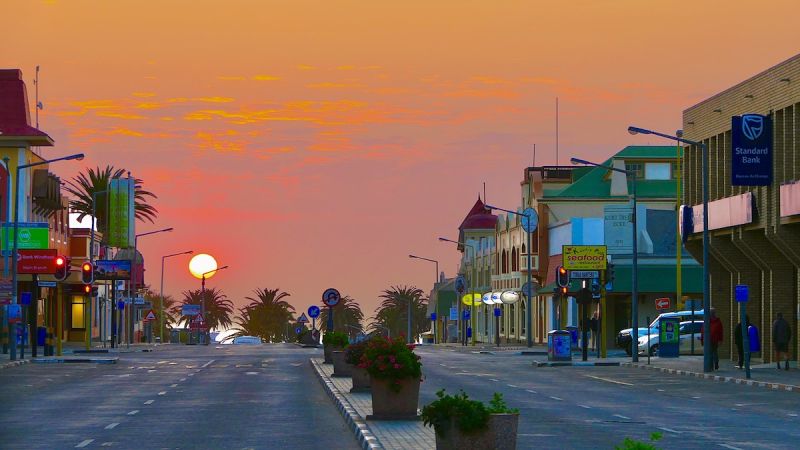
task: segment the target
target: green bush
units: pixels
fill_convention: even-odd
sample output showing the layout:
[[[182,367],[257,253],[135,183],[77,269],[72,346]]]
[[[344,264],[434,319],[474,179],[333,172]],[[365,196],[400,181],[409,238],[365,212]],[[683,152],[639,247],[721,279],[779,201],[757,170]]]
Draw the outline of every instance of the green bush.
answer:
[[[400,392],[401,386],[400,379],[421,378],[421,366],[420,357],[413,352],[414,345],[406,344],[404,337],[399,337],[393,340],[389,340],[382,337],[376,337],[368,342],[361,357],[358,367],[365,368],[373,379],[391,380],[390,388],[396,392]]]
[[[654,445],[650,443],[639,441],[626,437],[623,442],[621,446],[615,446],[615,450],[659,450],[659,448]],[[656,442],[660,440],[663,436],[660,432],[655,432],[650,435],[650,442]]]
[[[477,400],[471,400],[463,390],[457,395],[447,395],[443,389],[436,393],[438,399],[423,407],[421,416],[425,426],[433,426],[437,434],[443,436],[447,427],[453,419],[457,428],[461,431],[467,433],[485,429],[491,414],[518,413],[518,409],[512,409],[508,408],[500,393],[495,393],[488,406]]]
[[[326,345],[343,348],[347,346],[349,342],[348,335],[345,333],[332,331],[330,332],[326,332],[323,337],[323,344]]]
[[[346,363],[350,364],[357,365],[361,363],[361,359],[367,346],[369,341],[363,341],[361,342],[349,344],[345,350],[345,359]]]

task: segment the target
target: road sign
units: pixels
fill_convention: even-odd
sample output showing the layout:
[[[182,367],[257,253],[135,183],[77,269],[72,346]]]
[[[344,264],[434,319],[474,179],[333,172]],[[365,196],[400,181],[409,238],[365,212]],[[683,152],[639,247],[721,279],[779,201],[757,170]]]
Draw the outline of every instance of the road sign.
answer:
[[[145,315],[144,319],[145,321],[149,321],[156,320],[156,316],[153,310],[151,310]]]
[[[470,310],[468,309],[464,309],[462,312],[463,319],[465,320],[469,320],[470,318]]]
[[[127,303],[123,300],[121,300],[117,302],[117,308],[122,311],[125,307],[125,303]]]
[[[605,270],[607,261],[607,249],[605,245],[562,245],[563,266],[569,270]]]
[[[21,292],[20,295],[20,304],[25,305],[30,305],[32,300],[32,293],[30,292]]]
[[[11,304],[7,306],[8,318],[8,323],[17,323],[21,322],[21,316],[22,318],[21,309],[21,305],[17,304]]]
[[[320,314],[321,311],[319,307],[315,305],[313,305],[308,308],[308,315],[313,318],[317,318]]]
[[[749,299],[749,285],[735,285],[735,300],[738,302],[747,302]]]
[[[535,209],[528,207],[520,214],[522,227],[526,232],[530,233],[536,230],[538,226],[538,215]]]
[[[458,319],[458,309],[455,307],[451,307],[450,309],[450,313],[449,320],[453,321],[457,321]]]
[[[58,255],[56,249],[18,249],[17,272],[23,274],[52,274],[56,272],[56,266],[55,261]]]
[[[17,222],[17,232],[18,236],[17,249],[48,249],[50,243],[49,236],[49,222]],[[5,249],[13,249],[13,232],[14,226],[13,222],[7,222],[2,224],[3,245]]]
[[[330,289],[325,290],[322,296],[322,300],[324,304],[330,307],[336,306],[340,302],[341,298],[339,291],[333,288],[328,288]]]
[[[502,315],[502,309],[500,308],[494,308],[494,316],[497,317],[501,317]]]
[[[182,315],[185,316],[195,316],[200,314],[201,310],[201,305],[184,304],[186,305],[182,305]]]
[[[569,272],[570,278],[575,279],[595,279],[599,278],[599,271],[593,270],[574,270]]]
[[[144,298],[140,296],[136,296],[134,300],[136,300],[133,302],[137,305],[143,305],[144,303]]]
[[[52,288],[57,286],[57,282],[55,281],[38,281],[38,286],[41,287],[45,287]]]
[[[295,329],[295,333],[298,334],[300,334],[302,330],[302,327],[296,327]]]
[[[433,311],[430,315],[430,320],[435,321],[437,318],[437,314],[434,312]]]
[[[527,298],[528,294],[529,282],[525,282],[522,286],[521,291],[521,293],[525,295]],[[530,288],[531,296],[535,296],[537,291],[535,283],[530,283]]]
[[[458,293],[461,294],[466,291],[466,281],[463,275],[459,275],[456,277],[455,284],[455,288]]]
[[[666,310],[670,308],[670,298],[657,298],[655,301],[655,306],[657,310]]]
[[[297,320],[298,323],[308,323],[309,321],[309,320],[305,314],[304,312]]]

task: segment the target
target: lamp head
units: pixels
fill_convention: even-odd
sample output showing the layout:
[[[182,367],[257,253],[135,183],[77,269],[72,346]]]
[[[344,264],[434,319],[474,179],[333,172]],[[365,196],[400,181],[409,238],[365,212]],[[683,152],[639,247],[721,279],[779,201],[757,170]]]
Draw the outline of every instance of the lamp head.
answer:
[[[651,134],[651,131],[642,128],[631,126],[628,127],[628,131],[631,135],[642,134]]]
[[[438,237],[439,242],[440,241],[441,241],[445,242],[450,240],[442,237]]]
[[[576,165],[592,165],[592,163],[588,162],[588,161],[577,158],[571,158],[570,160],[571,164]]]
[[[71,155],[65,158],[67,160],[83,160],[84,158],[84,154],[82,153],[78,153],[80,154]]]
[[[416,258],[416,256],[411,254],[407,255],[410,257],[408,258]]]

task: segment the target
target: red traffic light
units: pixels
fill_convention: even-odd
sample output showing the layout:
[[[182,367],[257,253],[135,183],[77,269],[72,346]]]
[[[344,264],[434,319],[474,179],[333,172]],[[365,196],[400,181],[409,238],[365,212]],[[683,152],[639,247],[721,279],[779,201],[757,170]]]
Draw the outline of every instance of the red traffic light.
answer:
[[[55,270],[54,277],[59,281],[63,281],[69,276],[70,268],[69,259],[64,256],[59,255],[55,259]]]
[[[58,256],[57,258],[56,256],[55,263],[56,267],[62,267],[65,265],[66,261],[64,257],[62,256]]]
[[[85,294],[87,294],[87,295],[92,293],[92,287],[90,284],[86,284],[85,286],[84,284],[84,289],[83,289]]]
[[[562,287],[560,287],[560,293],[563,295],[567,295],[568,291],[568,287],[564,286]]]

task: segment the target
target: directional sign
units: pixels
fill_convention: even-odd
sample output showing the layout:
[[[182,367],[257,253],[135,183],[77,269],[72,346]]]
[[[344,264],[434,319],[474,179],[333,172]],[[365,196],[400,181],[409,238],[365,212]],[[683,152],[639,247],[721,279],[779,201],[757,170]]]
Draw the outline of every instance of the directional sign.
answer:
[[[457,321],[458,319],[458,311],[456,307],[451,307],[450,310],[450,315],[449,320],[453,321]]]
[[[296,327],[295,330],[296,334],[300,334],[302,330],[302,327]]]
[[[570,278],[575,279],[594,279],[599,278],[599,271],[583,270],[574,270],[569,272]]]
[[[308,308],[308,315],[313,318],[317,318],[320,314],[321,311],[319,307],[315,305],[313,305]]]
[[[297,320],[298,323],[308,323],[309,321],[309,320],[305,314],[304,312]]]
[[[340,302],[341,298],[339,291],[333,288],[328,288],[330,289],[325,290],[322,296],[322,300],[324,304],[330,307],[336,306]]]
[[[151,321],[156,320],[156,316],[153,310],[151,310],[145,315],[144,320],[147,321]]]
[[[186,304],[182,306],[182,315],[185,316],[195,316],[200,314],[201,310],[201,306],[199,305]]]
[[[735,300],[738,302],[747,302],[749,299],[749,285],[735,285]]]
[[[535,231],[538,225],[538,215],[535,209],[529,207],[524,210],[520,215],[521,219],[521,224],[524,230],[529,233]]]
[[[53,288],[57,286],[57,282],[55,281],[38,281],[38,286],[40,287],[44,287]]]
[[[670,298],[657,298],[655,301],[655,306],[657,310],[666,310],[670,308]]]
[[[30,292],[21,292],[20,295],[20,304],[25,305],[30,305],[32,300],[32,293]]]

